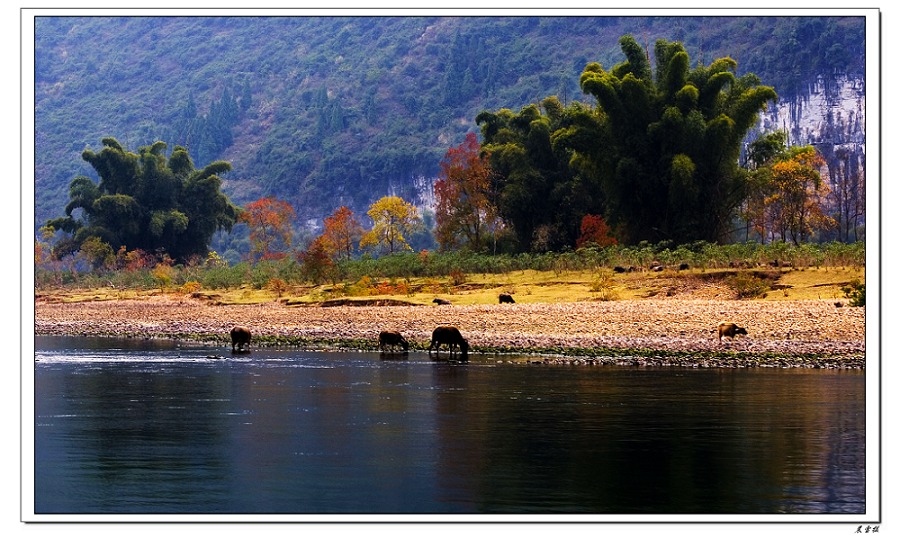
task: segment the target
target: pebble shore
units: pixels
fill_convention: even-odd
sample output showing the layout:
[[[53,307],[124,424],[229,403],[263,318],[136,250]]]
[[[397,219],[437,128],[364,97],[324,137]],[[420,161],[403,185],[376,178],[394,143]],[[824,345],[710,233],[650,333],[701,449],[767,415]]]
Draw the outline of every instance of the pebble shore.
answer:
[[[35,301],[35,334],[168,338],[221,343],[229,348],[228,331],[236,324],[251,328],[255,346],[344,347],[375,350],[380,330],[399,330],[413,345],[413,349],[426,349],[435,325],[456,325],[468,340],[474,353],[531,353],[541,363],[659,365],[701,367],[755,367],[759,366],[865,369],[865,307],[838,307],[828,300],[778,301],[755,301],[684,299],[648,299],[600,302],[499,304],[458,306],[291,306],[278,302],[249,305],[216,305],[182,296],[161,296],[140,299],[66,303]],[[719,321],[731,321],[747,328],[749,335],[720,342],[715,331]]]

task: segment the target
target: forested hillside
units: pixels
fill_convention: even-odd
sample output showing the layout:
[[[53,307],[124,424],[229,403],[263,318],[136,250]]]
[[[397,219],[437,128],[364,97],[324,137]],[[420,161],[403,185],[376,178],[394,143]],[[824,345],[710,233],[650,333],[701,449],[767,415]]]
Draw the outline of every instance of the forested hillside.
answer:
[[[555,94],[563,104],[594,100],[579,89],[579,77],[591,61],[609,67],[624,60],[618,38],[629,33],[651,53],[656,39],[682,41],[692,60],[707,63],[727,55],[736,60],[739,74],[754,73],[781,97],[795,93],[824,73],[865,74],[864,18],[782,17],[73,17],[38,17],[35,28],[35,191],[36,227],[61,213],[67,202],[69,184],[78,174],[93,176],[93,170],[80,156],[85,149],[99,150],[103,137],[114,137],[130,150],[159,140],[187,147],[198,169],[218,159],[232,163],[232,170],[223,176],[223,191],[239,205],[270,195],[291,202],[300,219],[319,222],[341,204],[361,213],[379,197],[393,193],[418,203],[427,194],[446,150],[461,143],[468,132],[479,132],[474,118],[484,110],[519,109]]]

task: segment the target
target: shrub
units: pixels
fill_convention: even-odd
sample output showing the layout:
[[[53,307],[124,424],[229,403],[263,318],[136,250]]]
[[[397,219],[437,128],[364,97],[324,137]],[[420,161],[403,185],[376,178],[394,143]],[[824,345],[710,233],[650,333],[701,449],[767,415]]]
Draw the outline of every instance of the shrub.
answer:
[[[765,297],[770,288],[765,280],[749,273],[742,272],[728,279],[728,284],[735,292],[738,299],[748,299]]]
[[[288,285],[283,279],[274,277],[270,278],[265,287],[269,290],[277,294],[279,298],[288,290]]]
[[[449,275],[453,286],[458,286],[466,282],[466,278],[465,273],[460,269],[456,268],[451,270]]]
[[[153,277],[162,289],[167,289],[170,285],[175,275],[175,271],[173,267],[163,263],[159,263],[152,271]]]
[[[850,299],[850,306],[865,306],[865,284],[860,282],[858,279],[853,279],[848,285],[841,288],[844,293],[846,298]]]
[[[202,286],[199,282],[195,281],[189,281],[182,285],[179,291],[183,294],[188,295],[196,292],[200,290]]]
[[[590,291],[598,294],[597,299],[604,301],[612,301],[620,298],[615,286],[615,282],[611,274],[603,273],[593,279],[590,285]]]

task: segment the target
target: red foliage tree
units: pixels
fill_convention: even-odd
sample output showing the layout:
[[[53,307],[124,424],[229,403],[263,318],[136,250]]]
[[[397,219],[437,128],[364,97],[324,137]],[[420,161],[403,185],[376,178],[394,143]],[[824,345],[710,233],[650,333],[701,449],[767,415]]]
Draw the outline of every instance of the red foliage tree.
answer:
[[[440,164],[439,178],[434,185],[436,204],[435,214],[436,224],[435,237],[442,250],[453,248],[463,241],[476,250],[480,249],[485,238],[485,233],[493,230],[498,222],[497,212],[490,195],[491,173],[487,155],[481,155],[480,146],[474,133],[469,133],[462,144],[448,150]]]
[[[597,215],[587,214],[582,218],[580,229],[580,235],[576,242],[576,247],[580,248],[588,243],[594,243],[601,247],[611,246],[617,244],[617,240],[610,234],[610,228],[602,217]]]
[[[298,255],[298,259],[301,264],[303,273],[306,278],[316,284],[320,284],[333,276],[334,267],[334,263],[331,258],[331,250],[327,240],[323,235],[315,238],[306,250]]]

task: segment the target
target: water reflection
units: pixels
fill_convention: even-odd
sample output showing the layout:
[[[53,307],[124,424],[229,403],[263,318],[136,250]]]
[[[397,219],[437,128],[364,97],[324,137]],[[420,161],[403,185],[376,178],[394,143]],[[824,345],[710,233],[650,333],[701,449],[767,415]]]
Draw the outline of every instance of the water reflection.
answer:
[[[864,372],[793,370],[702,370],[589,367],[512,366],[474,357],[466,364],[430,360],[425,354],[306,353],[262,350],[225,360],[209,360],[218,350],[156,342],[128,347],[119,342],[49,339],[36,341],[36,513],[517,513],[678,514],[863,513],[865,509],[865,421]]]

